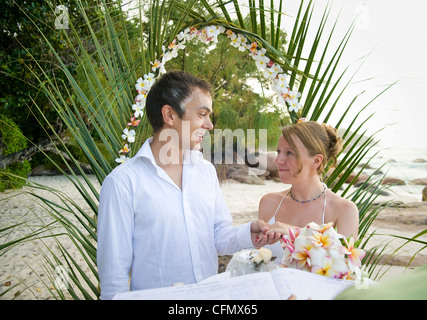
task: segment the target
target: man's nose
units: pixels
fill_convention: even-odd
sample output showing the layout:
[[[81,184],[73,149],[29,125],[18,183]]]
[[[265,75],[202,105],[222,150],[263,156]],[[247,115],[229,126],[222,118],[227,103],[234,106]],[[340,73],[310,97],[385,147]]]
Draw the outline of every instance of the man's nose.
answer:
[[[207,119],[205,123],[204,124],[204,128],[208,130],[212,130],[213,128],[213,124],[210,118],[211,117],[207,117]]]

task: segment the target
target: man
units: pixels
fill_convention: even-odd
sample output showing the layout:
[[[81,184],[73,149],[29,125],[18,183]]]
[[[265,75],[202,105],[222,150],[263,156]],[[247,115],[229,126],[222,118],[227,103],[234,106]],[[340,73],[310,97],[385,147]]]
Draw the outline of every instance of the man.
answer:
[[[194,283],[217,273],[217,254],[230,254],[245,248],[258,247],[274,240],[258,234],[267,230],[265,222],[255,221],[236,227],[232,227],[232,220],[221,193],[215,169],[212,164],[204,159],[198,150],[205,132],[214,128],[209,117],[212,112],[211,86],[207,82],[181,70],[164,74],[152,87],[146,99],[146,114],[155,132],[152,138],[148,139],[135,156],[112,171],[102,184],[98,217],[98,240],[97,259],[102,299],[111,299],[116,293],[128,291],[130,274],[130,290],[136,290],[170,286],[177,282]]]

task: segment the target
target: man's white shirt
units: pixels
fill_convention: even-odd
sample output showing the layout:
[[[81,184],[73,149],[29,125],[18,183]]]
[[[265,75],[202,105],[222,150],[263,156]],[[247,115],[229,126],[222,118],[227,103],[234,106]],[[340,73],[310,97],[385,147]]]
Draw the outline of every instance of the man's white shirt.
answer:
[[[186,284],[198,282],[217,273],[218,265],[217,254],[231,254],[242,249],[253,247],[250,235],[250,223],[232,228],[232,219],[222,196],[215,169],[211,163],[203,159],[202,153],[195,151],[188,151],[184,156],[182,183],[182,190],[176,185],[163,169],[157,166],[150,147],[151,137],[143,145],[136,155],[116,168],[105,178],[101,190],[98,217],[98,237],[97,260],[102,299],[110,299],[117,293],[129,290],[129,274],[130,276],[130,290],[137,290],[170,286],[175,283],[182,282]]]

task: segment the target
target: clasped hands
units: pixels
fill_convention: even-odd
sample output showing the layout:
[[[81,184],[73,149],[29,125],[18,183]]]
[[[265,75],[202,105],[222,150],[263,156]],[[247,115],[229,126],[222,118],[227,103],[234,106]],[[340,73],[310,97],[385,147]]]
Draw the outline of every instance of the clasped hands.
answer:
[[[251,222],[251,234],[252,240],[254,247],[258,248],[266,245],[270,245],[275,243],[281,239],[285,235],[289,233],[288,229],[292,226],[281,222],[276,222],[271,225],[262,220],[256,220]]]

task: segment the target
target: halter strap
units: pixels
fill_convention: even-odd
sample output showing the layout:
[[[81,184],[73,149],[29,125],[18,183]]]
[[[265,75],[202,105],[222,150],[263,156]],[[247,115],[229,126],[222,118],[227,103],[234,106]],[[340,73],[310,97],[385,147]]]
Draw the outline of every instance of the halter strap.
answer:
[[[327,188],[326,184],[322,183],[323,185],[326,189],[324,194],[324,198],[322,212],[322,224],[325,224],[325,214],[326,204],[327,192]],[[282,204],[287,195],[290,193],[290,189],[282,198],[273,216],[270,220],[273,218],[275,219],[276,215]]]

